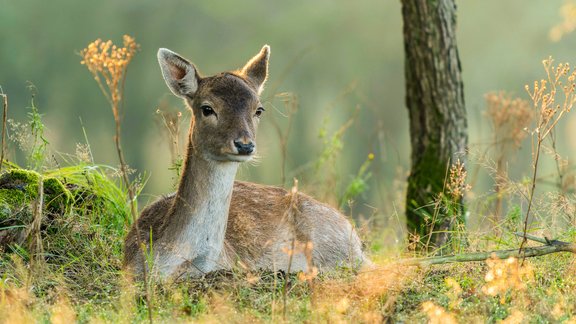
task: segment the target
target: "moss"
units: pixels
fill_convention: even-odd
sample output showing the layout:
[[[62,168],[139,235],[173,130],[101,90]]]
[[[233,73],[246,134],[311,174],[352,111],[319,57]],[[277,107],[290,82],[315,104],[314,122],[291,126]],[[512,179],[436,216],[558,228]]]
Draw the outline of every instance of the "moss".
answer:
[[[24,205],[27,201],[25,193],[23,191],[11,189],[0,189],[0,204],[6,204],[14,207],[19,206],[17,207]]]
[[[28,200],[34,199],[37,195],[38,189],[38,184],[39,174],[33,171],[20,169],[13,169],[6,172],[0,176],[0,189],[8,189],[21,191]]]
[[[62,214],[67,212],[70,208],[70,206],[73,201],[73,196],[70,192],[58,179],[54,178],[45,178],[43,182],[46,208],[50,211]]]
[[[38,183],[40,176],[37,172],[19,169],[13,169],[6,172],[0,176],[0,221],[13,216],[14,210],[18,210],[31,203],[38,195]],[[72,200],[72,195],[59,180],[53,177],[48,177],[43,179],[44,202],[46,211],[55,214],[64,214],[70,207]]]
[[[0,223],[4,220],[9,218],[12,214],[13,212],[12,211],[11,204],[8,203],[2,199],[1,200],[1,196],[2,194],[0,192]]]
[[[16,211],[21,209],[37,196],[38,185],[37,185],[39,176],[37,172],[22,170],[11,170],[0,175],[0,222],[4,223],[4,222],[18,217],[18,223],[28,223],[31,221],[29,213],[20,213],[17,215]]]

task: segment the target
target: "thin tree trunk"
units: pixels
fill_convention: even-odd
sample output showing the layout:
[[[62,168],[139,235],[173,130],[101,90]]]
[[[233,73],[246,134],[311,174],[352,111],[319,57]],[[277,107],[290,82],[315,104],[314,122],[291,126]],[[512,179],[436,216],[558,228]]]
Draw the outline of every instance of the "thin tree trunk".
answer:
[[[445,184],[450,164],[455,163],[457,159],[464,160],[467,143],[467,126],[461,68],[455,36],[456,18],[456,6],[453,0],[401,0],[404,26],[406,96],[406,105],[409,111],[412,152],[411,159],[412,165],[409,177],[406,201],[406,214],[409,231],[425,242],[430,242],[439,248],[449,240],[449,234],[463,214],[462,201],[457,201],[458,209],[446,208],[434,203],[442,195],[447,198]]]

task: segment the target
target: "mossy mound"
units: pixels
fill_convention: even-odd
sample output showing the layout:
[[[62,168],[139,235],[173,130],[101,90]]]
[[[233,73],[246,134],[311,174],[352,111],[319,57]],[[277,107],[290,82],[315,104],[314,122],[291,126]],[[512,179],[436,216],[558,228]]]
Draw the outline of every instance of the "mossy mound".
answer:
[[[126,193],[118,178],[108,176],[116,170],[105,166],[85,165],[77,165],[49,171],[40,174],[34,171],[19,169],[11,169],[0,175],[0,277],[10,272],[10,268],[14,266],[12,259],[17,254],[25,263],[33,256],[41,255],[51,273],[58,274],[58,280],[65,280],[67,286],[78,296],[89,298],[99,295],[104,295],[117,288],[113,285],[121,265],[122,245],[125,232],[129,225],[130,213],[129,206],[126,201]],[[40,226],[41,249],[33,244],[32,226],[40,181],[42,181],[44,198]],[[51,287],[39,287],[40,291]]]
[[[0,175],[0,250],[8,251],[7,247],[14,244],[22,245],[26,235],[22,234],[33,221],[33,212],[39,196],[39,184],[42,180],[43,194],[43,204],[41,225],[42,237],[48,246],[64,246],[73,241],[73,237],[64,237],[64,242],[54,242],[53,238],[56,233],[66,232],[75,238],[92,237],[95,231],[100,229],[109,234],[122,236],[126,227],[128,214],[125,199],[125,194],[120,187],[105,174],[101,167],[80,165],[47,172],[42,175],[35,171],[20,169],[11,169]]]
[[[73,196],[58,179],[51,177],[43,177],[38,173],[33,171],[20,169],[12,169],[0,175],[0,247],[8,245],[13,243],[22,244],[25,237],[24,233],[26,228],[33,220],[32,205],[38,198],[39,194],[39,181],[42,181],[43,193],[43,214],[51,218],[66,214]]]
[[[0,175],[0,207],[0,222],[11,216],[11,210],[15,209],[19,209],[37,199],[39,192],[39,183],[41,176],[36,172],[28,170],[18,169],[10,170]],[[58,214],[64,214],[72,199],[72,195],[58,179],[51,177],[42,177],[43,189],[43,204],[47,212]]]

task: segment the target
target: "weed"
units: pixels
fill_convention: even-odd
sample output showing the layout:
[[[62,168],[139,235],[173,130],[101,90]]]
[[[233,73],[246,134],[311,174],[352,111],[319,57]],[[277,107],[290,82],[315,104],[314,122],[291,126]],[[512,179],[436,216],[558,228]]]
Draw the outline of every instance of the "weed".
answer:
[[[340,199],[340,203],[339,205],[341,209],[346,205],[351,206],[353,202],[354,198],[364,193],[369,189],[368,185],[368,181],[372,175],[369,168],[373,161],[375,157],[373,153],[369,153],[366,160],[363,163],[356,174],[352,179],[346,188]]]
[[[30,110],[28,113],[29,119],[30,134],[32,135],[32,144],[28,161],[31,168],[37,170],[41,167],[45,158],[45,154],[46,148],[49,143],[44,136],[44,126],[41,119],[41,115],[39,113],[34,101],[34,95],[32,95]]]
[[[524,224],[523,232],[526,234],[532,209],[541,152],[544,141],[553,133],[555,128],[558,123],[572,108],[576,101],[576,70],[572,70],[568,63],[561,63],[555,66],[553,64],[553,59],[550,57],[542,62],[547,76],[547,80],[535,81],[532,88],[528,85],[525,86],[526,90],[530,96],[536,115],[536,126],[531,130],[532,146],[532,179],[528,194],[528,204]],[[521,250],[527,240],[525,235],[519,250]],[[557,94],[560,98],[559,102],[556,100]]]
[[[493,221],[496,223],[500,221],[503,205],[503,201],[508,191],[508,174],[507,165],[518,151],[523,141],[529,134],[527,130],[534,117],[534,113],[530,106],[529,102],[520,98],[514,98],[508,94],[500,92],[501,93],[488,93],[485,97],[487,105],[486,114],[491,122],[493,131],[493,140],[490,146],[494,149],[495,169],[495,198],[493,214]]]
[[[27,113],[28,119],[25,123],[16,122],[11,119],[7,119],[7,123],[11,130],[8,136],[8,139],[17,144],[20,150],[26,154],[26,160],[28,168],[39,171],[42,167],[45,160],[47,147],[49,143],[44,135],[44,125],[42,121],[42,117],[35,103],[36,89],[32,84],[29,88],[31,92],[30,107],[27,109],[31,110]]]
[[[83,50],[80,53],[83,59],[80,64],[85,65],[94,77],[101,91],[108,101],[111,107],[113,113],[115,124],[115,135],[114,140],[120,165],[120,172],[128,193],[128,199],[131,209],[132,220],[136,225],[137,240],[139,246],[144,246],[140,240],[140,235],[137,223],[136,190],[129,179],[128,172],[128,167],[124,157],[121,145],[121,120],[120,115],[121,107],[124,102],[124,87],[128,66],[135,54],[139,46],[132,37],[128,35],[123,35],[123,47],[118,47],[110,41],[103,42],[100,38],[91,43]],[[146,284],[145,288],[145,298],[149,315],[149,322],[152,323],[152,307],[149,290],[147,276],[147,272],[144,258],[142,258],[143,277]],[[146,253],[145,249],[142,250],[144,257]]]
[[[171,167],[170,169],[175,171],[174,186],[176,186],[181,174],[181,169],[183,165],[183,156],[181,150],[180,137],[181,139],[181,125],[183,121],[183,116],[181,112],[168,107],[165,101],[162,101],[156,111],[157,116],[159,116],[158,121],[160,125],[161,132],[169,143],[169,146],[171,158]],[[194,118],[192,114],[190,114],[190,118]]]
[[[286,169],[288,154],[288,140],[290,137],[291,132],[293,128],[293,123],[295,115],[298,109],[298,100],[297,96],[291,93],[278,93],[280,94],[275,94],[273,98],[281,100],[284,106],[284,113],[281,112],[282,117],[286,117],[288,120],[288,124],[285,130],[282,130],[279,124],[274,117],[272,117],[271,122],[276,130],[280,143],[280,147],[282,156],[281,163],[281,181],[282,185],[286,185]]]

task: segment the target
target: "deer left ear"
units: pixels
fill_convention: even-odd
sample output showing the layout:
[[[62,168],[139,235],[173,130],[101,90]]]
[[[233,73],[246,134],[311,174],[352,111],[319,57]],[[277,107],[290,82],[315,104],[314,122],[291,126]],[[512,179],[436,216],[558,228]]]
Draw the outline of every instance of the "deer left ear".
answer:
[[[241,73],[245,76],[255,84],[259,95],[262,92],[265,81],[266,82],[268,75],[268,64],[270,53],[270,47],[265,44],[258,54],[248,61],[244,67],[242,68]]]

